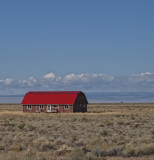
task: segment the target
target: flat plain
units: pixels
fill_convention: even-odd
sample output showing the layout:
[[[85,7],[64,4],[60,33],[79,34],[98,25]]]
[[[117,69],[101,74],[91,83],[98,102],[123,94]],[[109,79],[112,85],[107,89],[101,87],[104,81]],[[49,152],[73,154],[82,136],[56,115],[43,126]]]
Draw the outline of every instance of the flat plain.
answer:
[[[114,103],[108,104],[88,104],[88,113],[23,113],[21,104],[0,104],[0,159],[5,160],[124,160],[154,160],[154,104],[146,103],[138,104],[124,103],[118,104]]]

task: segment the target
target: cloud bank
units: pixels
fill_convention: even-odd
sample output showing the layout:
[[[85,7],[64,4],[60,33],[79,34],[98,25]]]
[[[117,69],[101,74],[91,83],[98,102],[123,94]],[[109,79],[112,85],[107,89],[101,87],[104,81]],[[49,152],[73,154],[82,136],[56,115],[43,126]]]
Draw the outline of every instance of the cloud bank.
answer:
[[[85,74],[87,73],[79,74],[74,74],[74,73],[66,75],[63,77],[57,76],[52,72],[42,76],[41,78],[37,79],[33,76],[29,77],[28,79],[22,80],[17,80],[12,78],[8,78],[4,79],[0,78],[0,94],[2,95],[19,94],[23,94],[28,91],[37,90],[81,90],[87,92],[129,92],[127,91],[134,92],[140,91],[153,92],[154,90],[154,73],[149,73],[149,72],[127,76],[115,76],[103,74]]]

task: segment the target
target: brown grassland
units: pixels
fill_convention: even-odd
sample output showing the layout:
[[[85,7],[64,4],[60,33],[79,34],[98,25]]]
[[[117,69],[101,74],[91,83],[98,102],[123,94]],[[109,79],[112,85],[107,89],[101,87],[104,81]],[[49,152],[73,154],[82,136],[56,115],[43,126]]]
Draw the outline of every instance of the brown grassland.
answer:
[[[18,104],[0,104],[0,160],[123,160],[121,159],[130,160],[154,160],[154,104],[124,104],[88,104],[88,113],[22,113],[22,106]]]

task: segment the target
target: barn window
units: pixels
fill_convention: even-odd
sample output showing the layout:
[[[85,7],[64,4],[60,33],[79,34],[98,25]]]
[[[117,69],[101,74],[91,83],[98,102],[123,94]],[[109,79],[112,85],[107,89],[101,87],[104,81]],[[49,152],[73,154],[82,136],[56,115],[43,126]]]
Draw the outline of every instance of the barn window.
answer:
[[[43,109],[45,107],[42,105],[40,105],[40,109]]]
[[[53,105],[54,108],[58,108],[58,105]]]
[[[33,106],[29,105],[28,104],[27,109],[32,109],[32,107]]]
[[[64,105],[64,109],[69,109],[69,105]]]

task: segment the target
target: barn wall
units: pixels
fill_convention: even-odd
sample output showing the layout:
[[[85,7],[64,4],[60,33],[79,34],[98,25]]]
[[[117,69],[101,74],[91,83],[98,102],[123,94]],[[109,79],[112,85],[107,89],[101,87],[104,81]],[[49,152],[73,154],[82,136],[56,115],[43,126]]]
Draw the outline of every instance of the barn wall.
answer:
[[[44,107],[44,109],[42,110],[40,110],[40,105],[32,105],[32,109],[28,109],[27,106],[29,105],[23,105],[23,112],[27,112],[31,113],[32,112],[37,112],[35,113],[39,112],[37,113],[42,112],[47,112],[47,105],[43,105]],[[52,104],[51,106],[51,112],[61,112],[72,113],[73,111],[73,105],[69,105],[69,108],[68,109],[64,109],[64,105],[59,105],[59,107],[58,108],[54,108]],[[49,111],[48,113],[50,113]]]
[[[59,112],[72,113],[73,111],[73,106],[71,105],[70,104],[68,109],[64,109],[64,105],[60,105],[59,108]]]
[[[73,112],[87,112],[87,105],[88,103],[86,98],[84,94],[82,93],[78,94],[78,95],[76,99],[75,103],[73,107]]]
[[[27,106],[29,105],[23,105],[23,112],[40,112],[41,110],[40,109],[40,105],[32,105],[32,109],[28,109]],[[44,109],[41,111],[46,112],[47,112],[47,105],[44,105]]]
[[[83,93],[79,93],[77,96],[75,103],[76,104],[87,104],[87,100],[84,94]]]
[[[87,112],[87,104],[75,104],[73,107],[73,112]]]

